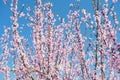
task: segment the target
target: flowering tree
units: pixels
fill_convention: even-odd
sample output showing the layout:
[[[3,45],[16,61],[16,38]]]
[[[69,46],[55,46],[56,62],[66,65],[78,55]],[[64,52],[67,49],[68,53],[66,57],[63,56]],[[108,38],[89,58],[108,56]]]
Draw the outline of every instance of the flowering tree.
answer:
[[[11,4],[10,8],[12,13],[11,19],[12,23],[11,27],[10,27],[5,28],[3,36],[0,39],[0,44],[2,48],[2,52],[0,54],[0,73],[4,76],[4,80],[60,80],[119,80],[120,78],[120,43],[116,41],[118,39],[117,35],[119,32],[120,28],[118,27],[119,23],[118,19],[117,21],[117,16],[114,10],[114,6],[117,1],[118,0],[112,0],[112,4],[109,8],[108,0],[101,1],[101,5],[99,0],[91,0],[93,8],[93,13],[90,13],[84,9],[80,10],[79,5],[74,4],[70,4],[70,10],[68,14],[68,20],[66,23],[63,18],[60,18],[60,22],[57,26],[56,24],[57,20],[53,13],[51,9],[52,5],[50,2],[43,4],[42,4],[41,0],[34,0],[35,5],[34,6],[34,10],[31,10],[29,6],[26,9],[26,14],[24,14],[24,11],[18,11],[17,4],[18,6],[19,1],[17,0],[11,0]],[[28,28],[31,28],[31,34],[32,38],[25,39],[24,36],[20,35],[20,31],[19,30],[20,26],[18,21],[19,17],[23,17],[23,18],[27,19],[28,23]],[[11,58],[13,60],[12,62],[12,66],[9,66]],[[82,25],[84,25],[85,31],[81,30]],[[3,0],[5,4],[8,4],[7,0]],[[29,42],[28,39],[32,39],[32,42]],[[26,7],[24,4],[22,8]],[[81,2],[78,0],[77,3]],[[29,45],[32,43],[32,46]],[[33,14],[30,13],[33,12]],[[85,34],[88,33],[90,34]]]

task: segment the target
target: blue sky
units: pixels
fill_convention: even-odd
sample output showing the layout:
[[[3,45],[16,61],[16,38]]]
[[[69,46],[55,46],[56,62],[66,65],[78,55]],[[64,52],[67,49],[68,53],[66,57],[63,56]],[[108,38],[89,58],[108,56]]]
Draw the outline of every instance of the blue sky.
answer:
[[[70,3],[74,3],[75,0],[41,0],[44,2],[42,3],[48,2],[52,2],[53,5],[52,9],[54,14],[57,15],[57,14],[61,17],[65,17],[63,18],[67,19],[67,15],[69,11],[70,7],[69,6]],[[4,32],[4,26],[5,26],[11,27],[11,22],[10,17],[12,14],[10,10],[10,7],[9,6],[4,4],[2,1],[3,0],[0,0],[0,38]],[[80,9],[81,9],[83,8],[87,10],[87,12],[93,13],[92,4],[90,0],[81,0],[80,3]],[[22,4],[26,4],[32,7],[34,4],[34,2],[33,4],[34,0],[19,0],[19,2],[18,9],[21,10],[21,6]],[[115,10],[117,13],[117,17],[120,22],[120,0],[117,1],[119,2],[115,4]],[[23,32],[23,36],[27,36],[26,37],[28,36],[24,34],[29,34],[30,32],[28,31],[29,29],[25,27],[25,30]],[[21,19],[20,19],[19,23],[22,24],[26,23],[25,22],[25,20]],[[2,76],[0,74],[0,80],[3,80]],[[9,5],[10,3],[10,1],[12,0],[8,0]],[[111,0],[109,0],[110,5],[111,4]],[[120,36],[120,32],[119,34],[116,36]],[[118,40],[120,43],[120,38]]]
[[[75,0],[41,0],[44,2],[42,3],[48,2],[52,2],[53,6],[52,9],[54,14],[57,15],[57,14],[61,17],[65,17],[63,18],[67,19],[67,15],[69,11],[70,7],[69,6],[70,3],[75,3]],[[11,24],[10,17],[12,14],[8,5],[3,4],[2,0],[0,0],[0,37],[3,33],[3,30],[4,26],[9,26],[10,28]],[[90,0],[80,0],[80,9],[84,9],[83,8],[87,10],[87,12],[93,13],[93,10],[92,5]],[[21,10],[22,7],[21,6],[22,4],[26,4],[30,6],[33,6],[34,5],[33,1],[34,3],[34,0],[19,0],[18,10]],[[119,11],[120,7],[120,0],[117,1],[119,2],[115,4],[115,9],[117,13],[117,17],[119,20],[120,22],[120,16],[119,18],[120,14],[120,9]],[[24,22],[26,22],[22,19],[18,22],[21,24]],[[111,1],[113,0],[109,0],[109,4],[111,4]],[[12,0],[8,0],[9,5],[10,3],[10,1]]]

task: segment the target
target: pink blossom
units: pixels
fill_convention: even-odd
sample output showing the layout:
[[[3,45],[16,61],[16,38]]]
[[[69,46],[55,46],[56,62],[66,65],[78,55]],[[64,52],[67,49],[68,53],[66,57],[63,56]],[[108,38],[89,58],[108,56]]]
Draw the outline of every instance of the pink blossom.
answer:
[[[7,2],[7,0],[3,0],[4,4],[8,3]]]
[[[119,0],[112,0],[113,3],[115,3]]]
[[[117,20],[117,16],[113,8],[111,12],[112,16],[112,18],[109,14],[109,4],[108,0],[104,0],[105,3],[101,3],[100,5],[100,9],[96,9],[97,4],[94,1],[96,0],[92,0],[95,4],[93,4],[93,9],[92,9],[94,13],[89,13],[88,14],[89,10],[84,9],[73,10],[71,8],[67,16],[69,18],[68,19],[59,17],[55,18],[51,8],[52,4],[52,3],[49,2],[44,4],[40,1],[42,0],[36,0],[34,8],[32,10],[29,6],[24,14],[24,12],[19,13],[18,0],[12,0],[11,9],[11,20],[12,24],[10,29],[5,27],[4,32],[4,33],[0,39],[1,52],[0,55],[0,71],[3,75],[5,79],[9,79],[9,74],[13,73],[12,77],[13,76],[15,80],[18,79],[33,80],[35,79],[40,80],[78,80],[76,79],[85,80],[91,80],[95,79],[96,80],[115,79],[115,75],[117,80],[119,76],[120,75],[116,75],[120,72],[120,61],[119,57],[120,51],[120,43],[118,43],[118,36],[117,38],[118,30],[117,32],[118,27],[113,27],[117,24],[119,24],[119,21]],[[30,34],[27,33],[27,36],[31,36],[27,39],[24,35],[26,35],[26,34],[22,35],[19,30],[23,30],[24,32],[25,27],[21,27],[22,24],[19,23],[19,17],[25,18],[25,19],[29,20],[29,23],[24,23],[28,25],[24,25],[26,26],[30,26],[32,27],[27,27],[31,29],[31,30]],[[74,6],[74,4],[70,4],[71,7],[76,8],[76,2]],[[9,63],[13,66],[14,67],[12,67],[8,65]],[[117,0],[114,0],[113,3],[117,2]],[[79,3],[79,0],[77,0],[77,3]],[[80,10],[82,11],[82,15],[80,11]],[[12,63],[11,59],[13,59]],[[6,2],[6,0],[3,1]],[[95,16],[90,16],[93,15]],[[113,20],[111,19],[114,18]]]

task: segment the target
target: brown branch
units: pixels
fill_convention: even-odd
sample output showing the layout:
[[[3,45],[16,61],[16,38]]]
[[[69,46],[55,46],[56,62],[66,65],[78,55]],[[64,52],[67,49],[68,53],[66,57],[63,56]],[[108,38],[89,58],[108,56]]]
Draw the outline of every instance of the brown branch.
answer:
[[[94,69],[95,71],[94,76],[95,74],[95,79],[93,80],[96,80],[97,71],[96,73],[97,69],[98,61],[98,33],[99,25],[99,21],[97,17],[96,19],[96,24],[97,22],[96,29],[96,33],[95,38],[96,36],[96,42],[97,42],[95,46],[96,46],[95,49],[95,68]],[[92,0],[92,3],[94,11],[95,17],[98,16],[97,12],[98,10],[96,5],[95,4],[95,0]]]
[[[101,53],[100,56],[101,62],[100,60],[101,68],[101,80],[104,80],[105,75],[104,70],[103,59],[103,55],[102,51],[99,52]]]

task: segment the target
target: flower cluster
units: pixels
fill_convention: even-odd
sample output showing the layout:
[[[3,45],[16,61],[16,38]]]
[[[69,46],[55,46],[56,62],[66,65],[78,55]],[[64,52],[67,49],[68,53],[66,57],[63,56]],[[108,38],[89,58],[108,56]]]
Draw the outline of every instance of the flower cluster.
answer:
[[[26,13],[22,12],[18,13],[18,7],[17,7],[19,3],[18,0],[12,0],[11,8],[10,9],[12,13],[12,16],[10,17],[12,22],[12,26],[9,28],[5,28],[3,36],[0,39],[0,46],[2,49],[2,51],[0,51],[0,73],[2,73],[4,77],[4,80],[10,80],[14,78],[16,80],[117,80],[119,79],[120,67],[120,43],[116,40],[118,39],[117,35],[117,31],[119,22],[117,19],[116,14],[113,9],[114,5],[111,8],[109,8],[109,2],[108,0],[104,0],[104,2],[100,4],[99,0],[92,0],[93,9],[94,11],[90,13],[86,9],[78,10],[80,9],[74,4],[70,4],[70,7],[76,8],[77,7],[77,9],[73,10],[71,9],[67,15],[68,19],[65,22],[64,18],[60,18],[58,22],[57,17],[54,16],[54,15],[51,8],[52,7],[52,3],[48,2],[48,3],[43,4],[41,0],[34,0],[34,7],[33,11],[30,7],[32,6],[26,8]],[[19,29],[25,29],[23,28],[25,27],[21,28],[21,24],[18,22],[19,18],[19,17],[27,19],[29,22],[30,23],[26,23],[29,29],[30,27],[31,31],[31,37],[27,39],[22,36],[21,35]],[[113,4],[117,3],[117,0],[112,0]],[[6,2],[7,4],[7,0],[3,0],[5,4]],[[81,0],[77,0],[78,4]],[[101,5],[101,7],[98,6]],[[55,24],[58,23],[60,24]],[[12,72],[12,77],[11,75]]]

